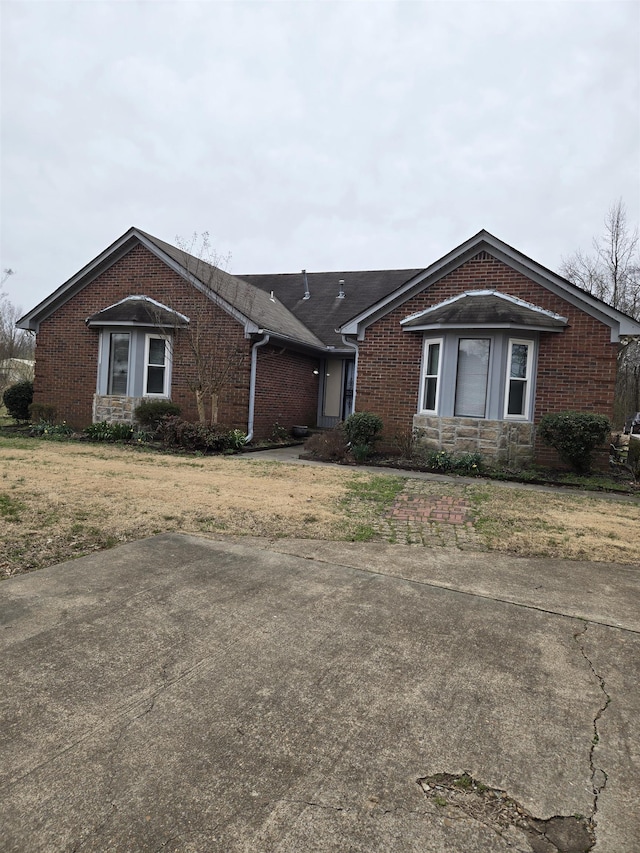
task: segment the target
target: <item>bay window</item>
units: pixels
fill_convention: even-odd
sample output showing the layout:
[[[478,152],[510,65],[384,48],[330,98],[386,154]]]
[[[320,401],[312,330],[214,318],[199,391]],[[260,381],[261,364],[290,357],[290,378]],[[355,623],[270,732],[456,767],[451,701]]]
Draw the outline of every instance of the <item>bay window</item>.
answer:
[[[458,330],[445,331],[441,338],[425,338],[423,346],[419,412],[444,417],[462,417],[495,420],[509,419],[531,421],[533,414],[533,404],[536,352],[535,339],[511,338],[507,330],[489,329],[481,336],[475,337]]]

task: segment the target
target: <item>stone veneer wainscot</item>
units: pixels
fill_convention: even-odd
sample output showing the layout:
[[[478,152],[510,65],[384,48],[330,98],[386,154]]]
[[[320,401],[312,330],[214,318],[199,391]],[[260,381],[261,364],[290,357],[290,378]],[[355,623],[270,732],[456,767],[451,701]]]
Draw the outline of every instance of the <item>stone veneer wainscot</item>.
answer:
[[[489,460],[493,460],[499,463],[520,466],[530,463],[533,459],[533,450],[535,431],[534,424],[527,422],[501,421],[462,417],[447,418],[430,415],[413,415],[413,428],[418,432],[418,442],[431,449],[455,452],[477,452]]]

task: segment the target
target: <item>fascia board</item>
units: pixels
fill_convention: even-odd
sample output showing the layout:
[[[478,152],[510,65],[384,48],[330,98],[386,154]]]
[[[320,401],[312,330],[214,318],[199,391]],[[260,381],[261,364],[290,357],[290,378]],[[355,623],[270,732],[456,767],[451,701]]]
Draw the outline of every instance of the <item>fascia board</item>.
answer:
[[[138,233],[138,238],[143,245],[164,263],[193,286],[200,292],[230,315],[245,327],[245,333],[250,334],[249,327],[257,327],[250,319],[208,287],[184,266],[180,264],[160,249],[151,241],[147,239],[145,235]]]
[[[522,255],[511,247],[498,241],[491,235],[487,235],[487,243],[491,248],[492,254],[575,307],[584,311],[611,328],[611,342],[618,342],[620,335],[640,335],[640,324],[621,312],[574,286],[570,282]]]
[[[31,310],[24,315],[17,321],[16,327],[37,332],[41,321],[45,319],[58,308],[75,295],[98,276],[129,252],[137,238],[135,229],[131,229],[110,246]]]
[[[364,328],[391,311],[398,305],[410,298],[425,287],[424,280],[429,279],[428,287],[435,283],[454,268],[462,264],[470,257],[482,250],[481,244],[486,232],[480,232],[426,268],[411,279],[394,292],[352,319],[342,326],[340,330],[342,334],[357,335],[359,340],[363,339]]]
[[[137,241],[141,244],[160,260],[234,318],[245,327],[245,334],[251,334],[257,327],[248,318],[218,295],[214,293],[184,267],[167,255],[143,234],[136,229],[132,228],[28,313],[22,316],[16,323],[17,327],[37,332],[41,321],[45,319],[58,308],[79,292],[101,274],[127,254]]]
[[[358,340],[363,340],[366,327],[373,323],[418,292],[431,286],[454,269],[479,252],[485,250],[570,304],[594,317],[611,328],[611,342],[618,342],[620,335],[640,335],[640,323],[580,290],[569,282],[496,238],[488,232],[481,231],[428,267],[392,294],[350,320],[339,330],[344,334],[357,335]]]
[[[296,351],[302,352],[318,356],[322,356],[338,354],[350,354],[351,350],[345,350],[333,347],[316,347],[312,345],[273,331],[265,328],[256,328],[256,333],[269,335],[271,343],[276,342]]]

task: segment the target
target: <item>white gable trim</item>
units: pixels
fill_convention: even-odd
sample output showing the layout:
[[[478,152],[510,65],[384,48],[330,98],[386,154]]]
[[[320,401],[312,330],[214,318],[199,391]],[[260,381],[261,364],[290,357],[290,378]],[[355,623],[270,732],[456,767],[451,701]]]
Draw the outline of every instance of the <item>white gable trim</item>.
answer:
[[[621,335],[640,335],[640,323],[582,291],[567,281],[483,230],[428,267],[396,291],[350,320],[340,330],[342,334],[355,335],[362,341],[367,327],[416,294],[426,289],[479,253],[485,251],[571,304],[611,327],[611,342],[618,342]]]

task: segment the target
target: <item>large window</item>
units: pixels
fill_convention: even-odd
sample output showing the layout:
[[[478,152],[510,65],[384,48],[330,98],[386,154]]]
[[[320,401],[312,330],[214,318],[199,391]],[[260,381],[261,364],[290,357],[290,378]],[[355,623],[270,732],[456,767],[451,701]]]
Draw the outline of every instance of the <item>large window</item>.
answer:
[[[141,398],[146,396],[153,397],[171,398],[172,339],[170,335],[164,335],[150,329],[132,329],[131,331],[121,328],[113,331],[104,329],[100,334],[99,343],[98,371],[96,389],[97,394]]]
[[[456,387],[454,415],[482,418],[486,417],[487,387],[489,372],[489,363],[491,347],[491,340],[487,338],[478,339],[466,338],[459,340],[458,351]]]
[[[438,406],[442,344],[442,340],[426,340],[424,347],[422,393],[420,407],[423,412],[436,412]]]
[[[108,394],[113,395],[127,395],[128,387],[129,361],[130,337],[130,333],[111,333],[109,343],[109,361],[108,384]]]
[[[426,338],[424,342],[420,390],[419,412],[448,418],[455,417],[481,418],[491,420],[532,420],[536,365],[536,339],[511,338],[508,331],[489,329],[481,336],[473,337],[455,330],[445,331],[440,339]]]
[[[528,414],[531,379],[531,355],[532,345],[530,341],[511,339],[509,345],[507,363],[507,379],[505,393],[505,418],[522,418]]]
[[[169,351],[168,340],[160,336],[147,334],[145,345],[145,363],[144,396],[150,396],[159,395],[168,397],[168,371]]]

